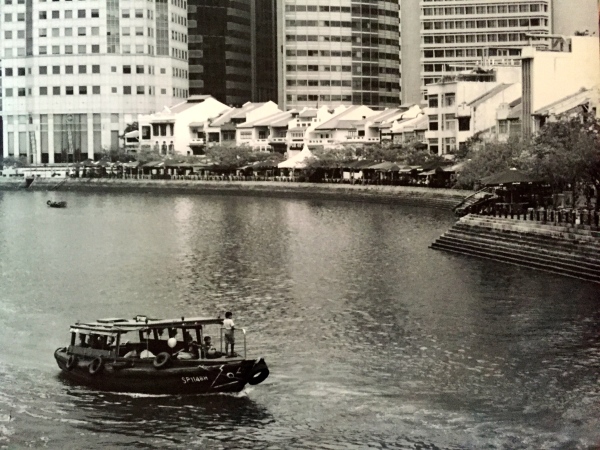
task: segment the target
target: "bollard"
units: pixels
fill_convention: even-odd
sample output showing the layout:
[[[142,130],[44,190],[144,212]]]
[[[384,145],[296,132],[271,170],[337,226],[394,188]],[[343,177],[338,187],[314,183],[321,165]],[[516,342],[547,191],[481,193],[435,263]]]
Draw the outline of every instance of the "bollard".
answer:
[[[541,211],[537,210],[535,212],[536,221],[540,221],[540,212]]]
[[[534,214],[533,209],[530,209],[529,214],[529,220],[533,221],[534,219]]]
[[[548,212],[545,208],[543,211],[543,222],[547,222],[548,216]]]

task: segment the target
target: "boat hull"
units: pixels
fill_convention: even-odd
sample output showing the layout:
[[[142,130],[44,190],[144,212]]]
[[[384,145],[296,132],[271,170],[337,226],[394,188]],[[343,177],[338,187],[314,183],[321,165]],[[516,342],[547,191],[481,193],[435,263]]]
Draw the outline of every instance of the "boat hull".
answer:
[[[153,359],[143,359],[127,360],[123,358],[103,360],[99,365],[97,360],[93,365],[94,358],[80,356],[70,360],[66,348],[58,348],[54,355],[63,376],[76,383],[107,391],[155,394],[198,394],[232,392],[239,392],[248,384],[258,384],[267,378],[269,371],[264,359],[248,360],[234,358],[213,360],[171,360],[167,367],[155,368]]]

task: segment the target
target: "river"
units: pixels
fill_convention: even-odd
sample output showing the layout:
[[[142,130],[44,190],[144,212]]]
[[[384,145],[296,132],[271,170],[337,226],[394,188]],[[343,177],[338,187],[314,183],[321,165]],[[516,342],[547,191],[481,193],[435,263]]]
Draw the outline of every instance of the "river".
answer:
[[[504,264],[431,250],[427,247],[454,223],[448,211],[390,205],[209,195],[30,192],[0,192],[0,448],[46,448],[373,449],[591,449],[600,446],[600,298],[598,285]],[[52,352],[69,341],[68,326],[77,320],[144,314],[155,318],[220,314],[232,309],[237,326],[247,329],[249,354],[264,356],[272,371],[266,382],[235,395],[185,396],[150,396],[99,392],[62,380]],[[69,201],[66,209],[47,208],[46,199]]]

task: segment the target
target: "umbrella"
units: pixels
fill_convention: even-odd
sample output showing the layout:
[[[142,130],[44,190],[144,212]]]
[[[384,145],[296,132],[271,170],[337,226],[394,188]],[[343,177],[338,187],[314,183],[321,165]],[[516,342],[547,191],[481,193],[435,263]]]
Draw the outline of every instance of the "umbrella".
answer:
[[[502,172],[491,175],[482,179],[481,180],[482,185],[489,186],[495,186],[508,184],[529,183],[538,183],[542,181],[530,175],[519,170],[513,168]]]

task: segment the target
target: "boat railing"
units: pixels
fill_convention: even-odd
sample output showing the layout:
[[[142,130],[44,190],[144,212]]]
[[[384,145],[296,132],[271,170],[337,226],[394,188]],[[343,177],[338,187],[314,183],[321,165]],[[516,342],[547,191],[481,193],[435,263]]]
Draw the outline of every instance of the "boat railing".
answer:
[[[244,328],[236,328],[235,331],[241,331],[243,335],[244,360],[247,356],[246,331]],[[220,328],[220,334],[221,332],[220,339],[220,343],[221,345],[220,350],[222,354],[223,352],[224,336],[224,332],[225,328]]]

